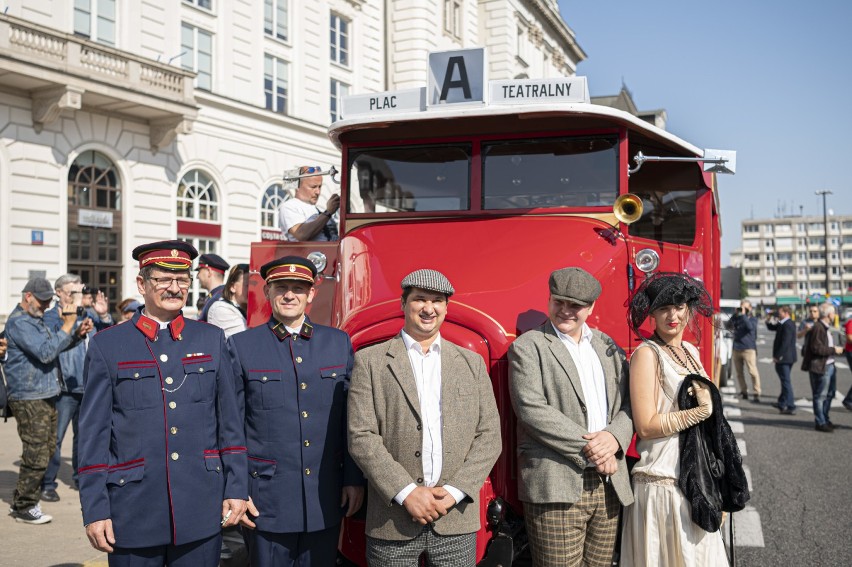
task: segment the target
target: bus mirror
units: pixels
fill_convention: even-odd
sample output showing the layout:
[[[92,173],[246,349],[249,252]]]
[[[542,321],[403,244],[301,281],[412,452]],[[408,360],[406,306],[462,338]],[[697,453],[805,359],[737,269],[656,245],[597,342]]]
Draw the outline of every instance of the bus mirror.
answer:
[[[736,166],[736,151],[726,150],[705,149],[703,162],[704,164],[704,171],[708,171],[723,174],[735,174]]]

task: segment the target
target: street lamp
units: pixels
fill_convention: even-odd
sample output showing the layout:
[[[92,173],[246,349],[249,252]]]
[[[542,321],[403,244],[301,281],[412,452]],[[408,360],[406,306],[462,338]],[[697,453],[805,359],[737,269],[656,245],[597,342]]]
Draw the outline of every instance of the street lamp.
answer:
[[[829,232],[827,218],[826,196],[833,194],[832,191],[826,190],[815,191],[815,195],[821,195],[823,202],[824,232],[825,241],[824,245],[825,251],[825,293],[827,299],[830,295],[830,272],[829,249]]]

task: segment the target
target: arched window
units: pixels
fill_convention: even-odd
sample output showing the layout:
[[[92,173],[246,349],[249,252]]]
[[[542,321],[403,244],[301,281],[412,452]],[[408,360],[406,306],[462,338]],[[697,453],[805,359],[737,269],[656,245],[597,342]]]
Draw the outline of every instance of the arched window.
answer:
[[[278,223],[278,211],[282,203],[291,198],[290,193],[286,191],[281,183],[276,183],[268,186],[262,198],[261,209],[261,227],[275,229],[279,228]]]
[[[122,241],[121,188],[119,176],[114,164],[108,157],[96,151],[88,150],[80,154],[70,166],[67,180],[68,210],[68,272],[78,274],[86,286],[103,291],[112,305],[116,305],[122,294],[121,274],[122,270]]]
[[[177,197],[177,218],[201,221],[219,221],[219,210],[216,187],[212,179],[199,170],[192,170],[183,176],[178,186]]]

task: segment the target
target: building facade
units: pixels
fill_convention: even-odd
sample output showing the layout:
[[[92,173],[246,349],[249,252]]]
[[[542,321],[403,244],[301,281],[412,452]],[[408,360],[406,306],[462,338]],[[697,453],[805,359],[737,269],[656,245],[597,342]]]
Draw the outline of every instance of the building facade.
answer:
[[[106,291],[114,307],[121,298],[136,296],[136,271],[128,251],[146,241],[175,238],[191,240],[201,252],[217,252],[232,263],[248,261],[250,243],[277,233],[277,207],[290,195],[282,183],[283,172],[302,164],[340,167],[339,154],[325,136],[328,125],[340,117],[340,99],[348,93],[390,90],[425,85],[428,51],[485,45],[492,79],[572,75],[585,55],[560,15],[555,0],[191,0],[9,0],[0,19],[0,274],[0,320],[13,308],[28,277],[39,274],[51,280],[68,271],[79,273],[89,285]],[[335,187],[327,180],[324,199]]]
[[[732,263],[741,267],[748,292],[748,297],[753,303],[766,305],[803,304],[809,300],[817,301],[826,294],[826,268],[828,264],[830,295],[845,304],[852,304],[852,215],[832,215],[828,217],[828,240],[827,244],[824,220],[821,215],[748,220],[742,222],[742,248],[731,254]]]

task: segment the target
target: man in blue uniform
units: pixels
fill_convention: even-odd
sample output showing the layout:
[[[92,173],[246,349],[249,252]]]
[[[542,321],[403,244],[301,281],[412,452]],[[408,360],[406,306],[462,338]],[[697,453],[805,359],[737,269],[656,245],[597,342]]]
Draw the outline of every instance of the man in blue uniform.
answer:
[[[266,324],[231,336],[229,342],[237,376],[237,397],[244,408],[249,465],[249,513],[242,523],[253,530],[245,530],[252,566],[334,566],[342,516],[355,514],[363,502],[364,478],[348,454],[346,435],[346,400],[354,353],[349,337],[340,330],[311,323],[304,313],[315,294],[314,282],[317,272],[312,262],[297,256],[286,256],[262,266],[260,272],[266,283],[264,292],[272,308],[272,316]]]
[[[108,552],[110,566],[217,566],[219,559],[222,526],[236,525],[245,512],[247,493],[247,464],[243,423],[235,398],[234,377],[223,334],[220,328],[184,319],[182,313],[191,283],[190,266],[198,251],[182,241],[164,241],[138,247],[132,253],[141,266],[136,285],[146,304],[129,322],[101,332],[91,340],[85,361],[85,390],[79,420],[79,481],[83,518],[89,540],[96,549]]]
[[[199,258],[198,264],[196,269],[200,285],[207,290],[209,294],[198,316],[197,320],[206,322],[211,305],[220,298],[224,289],[224,282],[225,274],[228,270],[230,266],[224,259],[217,255],[212,254],[202,254]]]

